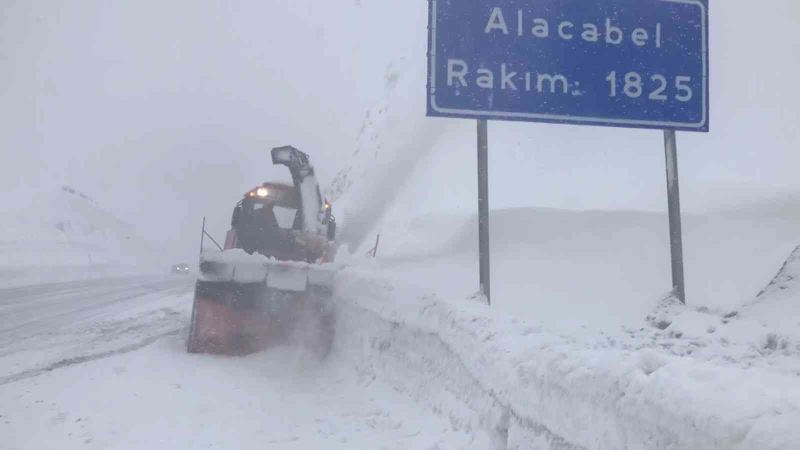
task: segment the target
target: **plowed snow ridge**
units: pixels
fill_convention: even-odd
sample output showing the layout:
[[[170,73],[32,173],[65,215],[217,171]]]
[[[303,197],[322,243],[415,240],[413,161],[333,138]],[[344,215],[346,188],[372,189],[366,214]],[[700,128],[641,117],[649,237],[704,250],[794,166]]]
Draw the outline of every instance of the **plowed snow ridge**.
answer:
[[[489,435],[497,448],[596,448],[611,449],[628,448],[781,449],[800,448],[800,392],[795,379],[780,374],[719,366],[644,350],[631,351],[610,347],[600,339],[595,343],[555,335],[479,303],[450,302],[427,295],[421,290],[384,281],[370,272],[351,269],[341,273],[336,292],[339,308],[336,351],[360,368],[388,382],[431,409],[449,418],[454,425]]]

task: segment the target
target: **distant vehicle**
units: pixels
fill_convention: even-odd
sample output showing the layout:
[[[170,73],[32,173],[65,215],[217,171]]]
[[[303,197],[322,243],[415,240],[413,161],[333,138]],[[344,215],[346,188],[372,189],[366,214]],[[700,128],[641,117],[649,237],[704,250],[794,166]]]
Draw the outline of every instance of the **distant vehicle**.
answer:
[[[176,274],[188,274],[190,270],[190,268],[188,264],[182,263],[180,264],[176,264],[172,266],[172,272]]]

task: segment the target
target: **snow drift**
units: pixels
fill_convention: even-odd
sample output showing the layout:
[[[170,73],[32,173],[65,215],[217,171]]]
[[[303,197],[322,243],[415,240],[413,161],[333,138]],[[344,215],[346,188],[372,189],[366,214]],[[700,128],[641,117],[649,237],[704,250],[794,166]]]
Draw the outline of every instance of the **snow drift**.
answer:
[[[364,371],[390,383],[429,408],[447,417],[454,426],[485,436],[485,448],[520,449],[534,448],[661,449],[703,448],[708,449],[788,449],[800,447],[800,391],[795,377],[756,369],[748,370],[711,364],[647,349],[631,350],[609,338],[583,339],[551,333],[539,326],[471,301],[449,302],[418,289],[388,281],[366,269],[350,269],[341,273],[336,294],[340,302],[336,350]]]
[[[491,241],[493,304],[506,311],[572,330],[584,326],[605,331],[625,325],[636,327],[670,289],[669,231],[665,214],[639,211],[578,211],[544,208],[516,208],[491,211],[490,235]],[[685,214],[683,223],[688,302],[693,306],[728,312],[736,310],[753,299],[776,272],[800,239],[800,230],[794,211],[771,210],[770,214],[743,209],[735,213]],[[390,277],[408,281],[446,298],[463,298],[477,290],[477,222],[475,214],[429,214],[411,219],[398,216],[388,217],[381,231],[379,261]]]
[[[799,241],[795,209],[780,210],[766,206],[756,211],[749,208],[684,217],[689,306],[659,300],[669,289],[668,235],[666,218],[659,214],[632,211],[571,211],[541,208],[492,210],[493,307],[468,300],[476,288],[476,225],[474,216],[435,214],[411,220],[388,216],[383,226],[379,256],[341,273],[337,285],[340,311],[337,349],[365,371],[386,380],[460,427],[482,433],[494,448],[717,448],[800,449],[800,435],[794,424],[800,423],[800,320],[800,251],[785,259]]]

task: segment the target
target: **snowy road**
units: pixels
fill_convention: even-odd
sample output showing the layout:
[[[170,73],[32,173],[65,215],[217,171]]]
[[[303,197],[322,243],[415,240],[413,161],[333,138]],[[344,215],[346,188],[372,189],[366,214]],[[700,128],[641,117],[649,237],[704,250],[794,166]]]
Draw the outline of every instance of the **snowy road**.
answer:
[[[191,293],[193,280],[187,277],[139,276],[53,283],[0,289],[0,362],[0,385],[73,362],[92,358],[142,343],[170,332],[176,332],[183,327],[179,313],[187,308],[185,297]]]
[[[61,329],[79,326],[119,312],[123,310],[141,306],[141,299],[150,294],[177,294],[190,292],[193,280],[186,278],[142,277],[126,277],[106,279],[55,283],[0,289],[0,314],[4,319],[0,325],[0,347],[6,348],[19,341],[26,340]]]
[[[177,277],[131,277],[0,289],[0,434],[3,449],[75,448],[88,449],[190,448],[329,449],[474,448],[473,434],[420,407],[406,396],[338,357],[335,352],[323,363],[296,349],[280,348],[242,358],[186,354],[185,332],[190,310],[193,279]]]

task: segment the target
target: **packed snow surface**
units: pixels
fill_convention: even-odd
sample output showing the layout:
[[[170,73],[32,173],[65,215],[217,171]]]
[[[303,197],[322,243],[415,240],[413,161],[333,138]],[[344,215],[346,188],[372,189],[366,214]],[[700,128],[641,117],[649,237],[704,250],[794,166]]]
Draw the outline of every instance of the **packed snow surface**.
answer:
[[[0,314],[10,319],[0,324],[0,433],[4,449],[139,449],[143,448],[334,449],[476,448],[473,434],[453,427],[446,419],[418,406],[412,399],[336,356],[324,361],[295,348],[273,348],[268,352],[242,357],[223,357],[186,353],[185,341],[191,305],[192,278],[178,276],[170,278],[122,278],[0,289]]]

